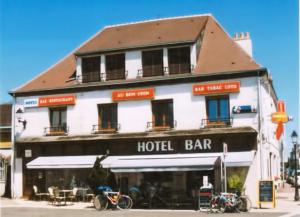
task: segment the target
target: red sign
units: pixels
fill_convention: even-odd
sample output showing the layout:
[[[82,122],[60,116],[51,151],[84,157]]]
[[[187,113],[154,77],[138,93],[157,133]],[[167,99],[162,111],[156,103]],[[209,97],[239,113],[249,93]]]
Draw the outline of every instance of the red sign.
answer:
[[[123,90],[113,91],[112,94],[112,100],[115,101],[121,101],[134,100],[149,99],[153,99],[154,97],[154,88],[147,88],[143,89],[139,89],[127,90]]]
[[[74,105],[75,103],[75,95],[65,95],[61,96],[57,96],[45,97],[40,97],[38,101],[38,106],[43,107],[48,106],[65,105]]]
[[[217,83],[201,84],[197,84],[193,85],[193,94],[196,95],[216,94],[220,93],[224,93],[239,92],[240,90],[240,82],[238,81],[234,81],[232,82],[223,82]]]

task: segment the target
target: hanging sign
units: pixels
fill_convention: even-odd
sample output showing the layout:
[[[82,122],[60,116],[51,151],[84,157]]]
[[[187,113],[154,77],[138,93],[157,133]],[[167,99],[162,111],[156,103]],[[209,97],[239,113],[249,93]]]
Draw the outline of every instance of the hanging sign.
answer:
[[[76,100],[75,95],[63,95],[59,96],[43,97],[41,97],[39,99],[38,106],[41,107],[49,106],[66,105],[74,105]]]
[[[121,90],[113,91],[112,94],[112,100],[115,101],[122,101],[135,100],[152,99],[154,98],[154,88],[145,88],[143,89],[139,89],[125,90]]]
[[[231,82],[221,82],[215,83],[201,84],[197,84],[193,85],[193,94],[196,95],[206,95],[211,94],[228,93],[239,92],[240,90],[240,82],[238,81],[233,81]]]

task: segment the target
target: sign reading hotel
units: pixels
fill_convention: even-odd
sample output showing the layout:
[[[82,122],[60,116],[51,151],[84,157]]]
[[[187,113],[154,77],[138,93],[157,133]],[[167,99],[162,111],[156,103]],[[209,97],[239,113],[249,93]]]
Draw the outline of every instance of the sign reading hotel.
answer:
[[[230,93],[239,92],[240,90],[240,82],[238,81],[233,81],[231,82],[221,82],[215,83],[201,84],[197,84],[193,85],[193,95],[204,95],[213,94],[226,93]]]
[[[40,97],[38,100],[38,106],[41,107],[49,106],[66,105],[74,105],[76,100],[75,95],[61,95],[63,96],[58,96],[44,97]]]
[[[121,101],[136,100],[153,99],[154,97],[154,88],[145,88],[143,89],[139,89],[125,90],[121,90],[113,91],[112,94],[112,100],[115,101]]]

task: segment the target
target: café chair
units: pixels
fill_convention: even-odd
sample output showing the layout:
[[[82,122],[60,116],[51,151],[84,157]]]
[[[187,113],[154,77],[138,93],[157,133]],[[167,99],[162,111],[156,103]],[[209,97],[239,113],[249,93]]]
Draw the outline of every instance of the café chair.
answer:
[[[77,196],[78,188],[77,187],[73,188],[73,189],[71,193],[67,198],[71,201],[77,201]]]
[[[40,201],[42,198],[43,197],[49,197],[49,193],[43,193],[39,192],[38,187],[35,185],[33,185],[33,190],[35,198],[39,198]]]

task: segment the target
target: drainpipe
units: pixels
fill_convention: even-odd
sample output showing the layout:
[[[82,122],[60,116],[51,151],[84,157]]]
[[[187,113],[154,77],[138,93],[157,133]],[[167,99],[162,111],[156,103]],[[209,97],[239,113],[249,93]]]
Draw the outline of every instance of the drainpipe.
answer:
[[[257,95],[258,99],[258,131],[259,143],[258,141],[259,148],[258,146],[259,150],[260,156],[259,154],[260,160],[260,179],[263,179],[263,169],[262,164],[263,166],[262,151],[262,134],[261,130],[262,118],[262,109],[261,102],[262,104],[261,95],[261,81],[259,75],[259,70],[257,73],[257,80],[258,96]]]

